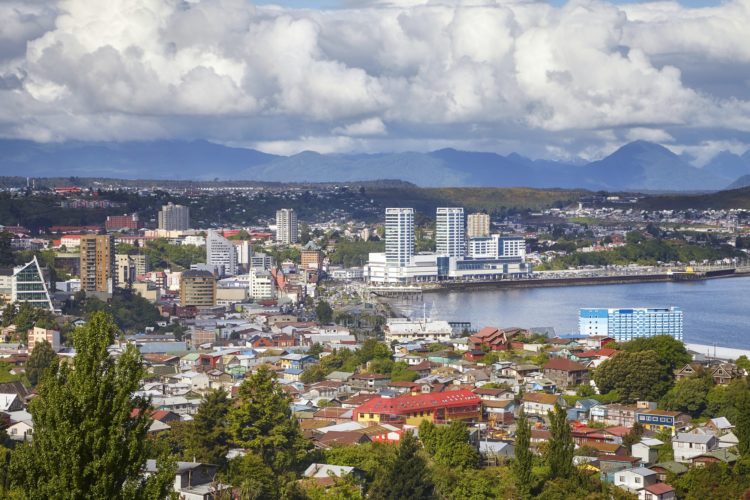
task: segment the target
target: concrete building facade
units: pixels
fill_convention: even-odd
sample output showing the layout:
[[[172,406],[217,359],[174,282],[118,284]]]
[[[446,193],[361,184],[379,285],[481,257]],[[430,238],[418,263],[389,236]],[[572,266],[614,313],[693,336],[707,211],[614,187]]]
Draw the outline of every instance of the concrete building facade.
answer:
[[[189,207],[174,204],[170,202],[166,205],[162,206],[162,210],[158,214],[158,227],[160,230],[177,231],[183,231],[189,229],[190,221]]]

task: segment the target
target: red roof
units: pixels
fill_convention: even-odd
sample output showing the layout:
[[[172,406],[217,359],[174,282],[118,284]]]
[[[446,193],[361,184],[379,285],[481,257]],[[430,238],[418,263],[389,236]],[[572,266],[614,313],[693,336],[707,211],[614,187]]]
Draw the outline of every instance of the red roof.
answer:
[[[433,410],[443,408],[457,407],[481,404],[481,399],[470,390],[459,390],[415,395],[408,395],[392,398],[379,397],[370,400],[356,408],[353,413],[355,419],[359,413],[373,413],[398,415],[418,411]]]
[[[571,372],[576,371],[586,371],[587,367],[585,365],[567,359],[561,358],[552,358],[544,365],[544,369],[558,370]]]
[[[674,489],[671,485],[664,483],[656,483],[645,487],[645,490],[653,494],[658,495],[662,495],[669,492],[674,491]]]

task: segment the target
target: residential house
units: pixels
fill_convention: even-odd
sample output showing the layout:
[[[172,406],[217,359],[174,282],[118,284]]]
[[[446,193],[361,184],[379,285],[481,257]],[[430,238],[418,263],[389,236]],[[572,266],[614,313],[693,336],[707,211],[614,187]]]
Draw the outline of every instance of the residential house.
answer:
[[[515,400],[511,399],[507,400],[482,400],[482,407],[484,411],[484,415],[491,426],[503,425],[507,425],[513,422],[516,409],[516,405]]]
[[[24,406],[23,402],[21,398],[18,394],[14,393],[0,393],[0,412],[12,412],[22,410]]]
[[[637,468],[627,469],[617,472],[614,477],[614,482],[615,486],[619,487],[631,493],[637,494],[640,500],[645,496],[643,492],[646,487],[656,484],[658,481],[656,472],[643,467],[635,467]]]
[[[487,350],[494,351],[501,351],[508,350],[510,346],[510,343],[505,331],[494,327],[484,327],[477,333],[469,337],[468,342],[468,351],[475,351],[473,350],[482,351]]]
[[[652,470],[657,473],[658,479],[661,482],[666,482],[669,475],[680,476],[688,471],[688,467],[684,464],[673,461],[667,461],[663,462],[660,462],[649,467]]]
[[[562,358],[552,358],[543,366],[544,375],[555,383],[560,389],[568,389],[589,382],[589,371],[586,365]]]
[[[10,425],[6,430],[9,438],[14,441],[31,441],[33,433],[33,423],[31,419],[29,419],[16,422]]]
[[[645,429],[655,432],[669,431],[674,435],[679,431],[685,428],[692,418],[687,414],[682,412],[653,409],[639,410],[636,411],[636,422],[640,423]]]
[[[618,426],[631,427],[635,424],[636,406],[617,404],[611,404],[607,405],[599,405],[595,406],[590,409],[590,421],[607,426]]]
[[[556,403],[562,407],[566,406],[565,400],[560,395],[543,393],[527,393],[523,395],[522,402],[522,409],[527,416],[534,416],[542,418],[547,418],[549,412],[554,411]]]
[[[674,489],[671,485],[661,482],[659,482],[645,487],[642,493],[642,500],[672,500],[676,499],[676,494]]]
[[[672,441],[675,461],[683,463],[690,463],[694,457],[711,451],[718,447],[718,439],[712,434],[697,434],[678,432]]]
[[[218,466],[214,465],[195,462],[176,462],[177,468],[173,485],[173,490],[181,500],[213,500],[217,498],[223,498],[231,492],[232,486],[218,482],[217,477]],[[145,475],[154,475],[158,470],[156,460],[150,459],[146,461]]]
[[[352,466],[344,466],[316,463],[312,463],[302,474],[304,478],[311,479],[320,486],[325,487],[331,485],[336,478],[342,478],[347,476],[351,476],[358,479],[364,479],[364,472]]]
[[[601,403],[594,399],[581,399],[577,400],[573,408],[568,409],[568,420],[574,421],[585,422],[589,420],[590,410]]]
[[[717,449],[695,456],[690,460],[694,467],[704,467],[706,464],[722,462],[730,466],[737,462],[739,458],[737,455],[728,449],[724,448],[725,449]]]
[[[281,368],[285,370],[290,369],[294,369],[303,370],[309,366],[318,362],[318,360],[315,356],[303,354],[291,353],[293,354],[287,354],[281,357],[279,361]]]
[[[631,448],[631,455],[640,459],[644,464],[649,465],[657,462],[658,458],[658,447],[663,445],[665,443],[655,438],[642,438],[640,442],[633,444]]]
[[[614,481],[616,473],[623,470],[630,469],[642,466],[642,464],[639,458],[625,455],[599,454],[596,459],[600,472],[600,476],[603,481],[612,483]]]
[[[387,375],[375,373],[359,373],[361,374],[356,374],[351,377],[351,384],[353,388],[362,389],[374,390],[387,387],[390,382],[390,377]]]

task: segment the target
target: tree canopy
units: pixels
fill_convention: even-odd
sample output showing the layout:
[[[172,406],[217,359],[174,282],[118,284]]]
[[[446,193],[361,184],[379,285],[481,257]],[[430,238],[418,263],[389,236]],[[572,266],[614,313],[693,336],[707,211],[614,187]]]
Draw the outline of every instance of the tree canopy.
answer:
[[[159,473],[143,481],[141,473],[146,461],[145,447],[146,433],[150,422],[147,413],[149,401],[131,396],[138,389],[143,370],[140,355],[135,346],[128,346],[116,361],[106,350],[117,332],[113,319],[105,313],[95,313],[84,326],[74,332],[74,345],[76,349],[75,370],[66,363],[55,364],[38,388],[38,397],[31,402],[29,409],[34,421],[34,438],[31,444],[22,446],[15,451],[11,465],[15,479],[28,498],[129,498],[165,497],[173,478],[173,471],[163,463]]]
[[[673,373],[668,363],[662,363],[661,359],[655,351],[648,351],[633,352],[625,351],[603,362],[594,373],[594,379],[601,393],[607,393],[614,390],[618,392],[623,402],[634,402],[640,400],[647,400],[654,401],[660,399],[671,387],[673,383]]]

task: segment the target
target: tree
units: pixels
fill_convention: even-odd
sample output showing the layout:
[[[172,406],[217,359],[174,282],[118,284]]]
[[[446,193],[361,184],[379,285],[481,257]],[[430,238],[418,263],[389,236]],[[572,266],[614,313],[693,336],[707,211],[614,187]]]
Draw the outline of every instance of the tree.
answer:
[[[735,402],[735,407],[737,410],[737,415],[735,423],[735,429],[737,437],[739,441],[739,452],[745,457],[750,456],[750,391],[744,391]]]
[[[212,464],[223,464],[229,448],[229,438],[226,427],[226,420],[230,405],[226,391],[219,389],[208,392],[204,397],[192,421],[189,422],[186,435],[187,443],[183,454],[187,459]]]
[[[300,381],[305,384],[309,384],[321,381],[324,379],[327,373],[324,367],[319,363],[317,363],[307,367],[300,376]]]
[[[459,421],[454,421],[449,424],[437,426],[426,420],[420,424],[419,431],[420,438],[426,450],[436,463],[454,469],[462,469],[473,468],[478,465],[478,454],[468,442],[469,436],[465,424]]]
[[[239,388],[238,403],[229,410],[228,420],[231,439],[236,446],[244,448],[256,454],[277,474],[282,474],[290,471],[304,458],[310,444],[303,438],[297,421],[292,414],[290,406],[291,400],[275,379],[275,375],[265,366],[261,366],[255,374],[245,380]]]
[[[550,427],[550,439],[546,459],[553,479],[558,478],[568,478],[572,475],[573,469],[574,443],[572,437],[570,426],[567,419],[567,413],[563,408],[556,404],[554,411],[549,411]]]
[[[238,489],[240,493],[240,498],[249,500],[262,499],[272,499],[279,498],[279,490],[280,486],[274,471],[264,462],[263,458],[256,454],[249,453],[243,456],[234,459],[229,462],[226,474],[226,479],[227,483]]]
[[[625,351],[635,353],[647,351],[652,351],[656,352],[658,359],[669,367],[670,372],[683,367],[692,360],[692,356],[688,353],[684,343],[668,335],[656,335],[658,336],[639,338],[622,344],[618,347]]]
[[[377,500],[388,500],[411,499],[416,500],[433,498],[434,486],[430,477],[426,462],[419,452],[419,445],[412,432],[406,432],[403,436],[394,459],[383,465],[377,474],[369,492],[369,498]]]
[[[49,343],[50,342],[44,341],[44,342],[36,344],[32,350],[26,365],[26,374],[32,386],[36,386],[44,373],[53,363],[57,358],[56,354]]]
[[[333,311],[329,303],[322,300],[317,303],[316,308],[316,315],[319,323],[323,324],[327,324],[331,322],[333,318]]]
[[[690,414],[694,417],[700,416],[707,408],[709,392],[714,384],[712,379],[707,376],[693,376],[677,381],[674,386],[666,393],[662,399],[662,404],[666,409],[686,412]]]
[[[615,390],[619,393],[623,402],[632,402],[640,400],[658,400],[670,389],[673,382],[673,373],[669,365],[661,362],[658,354],[653,351],[631,352],[625,351],[603,362],[594,373],[594,379],[601,393],[605,393]]]
[[[11,468],[18,484],[28,498],[51,498],[63,495],[67,498],[128,498],[165,497],[174,478],[173,468],[161,462],[158,473],[144,480],[141,473],[146,461],[145,448],[146,434],[150,421],[147,414],[149,401],[131,396],[137,390],[144,372],[140,355],[135,346],[128,346],[116,361],[106,350],[114,339],[117,329],[111,317],[98,312],[92,316],[84,327],[74,333],[75,369],[71,369],[67,363],[54,364],[38,388],[38,395],[28,407],[35,423],[33,444],[19,447],[14,454]]]
[[[520,494],[524,498],[529,498],[531,491],[533,459],[533,455],[530,449],[530,425],[524,411],[522,409],[517,420],[517,426],[514,453],[514,460],[512,464],[512,468],[516,481],[517,488]]]

